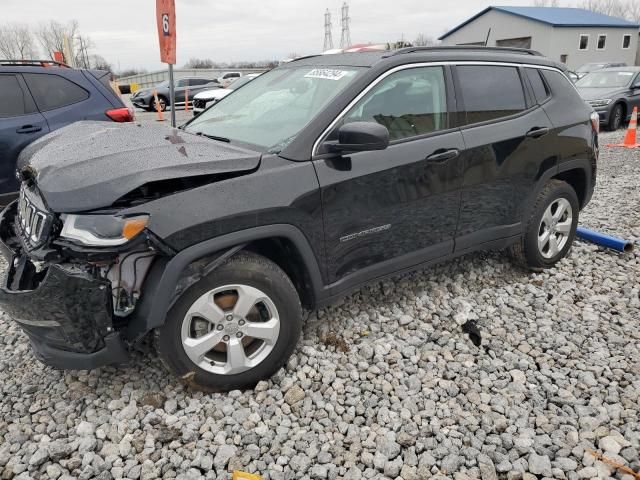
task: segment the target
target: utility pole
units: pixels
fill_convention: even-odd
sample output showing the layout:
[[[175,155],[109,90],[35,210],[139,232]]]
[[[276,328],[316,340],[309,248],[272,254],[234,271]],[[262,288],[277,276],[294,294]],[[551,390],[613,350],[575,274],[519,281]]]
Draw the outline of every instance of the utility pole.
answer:
[[[351,45],[350,30],[350,26],[349,7],[345,0],[341,9],[342,15],[341,23],[342,31],[340,44],[340,48],[346,48]]]
[[[325,51],[333,49],[332,29],[331,20],[331,14],[328,8],[324,15],[325,22],[324,25],[324,46],[323,51]]]

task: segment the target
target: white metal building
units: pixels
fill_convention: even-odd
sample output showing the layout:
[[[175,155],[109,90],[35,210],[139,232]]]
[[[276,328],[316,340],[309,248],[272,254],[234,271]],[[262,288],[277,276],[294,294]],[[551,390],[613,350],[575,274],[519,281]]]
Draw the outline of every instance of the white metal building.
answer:
[[[624,62],[630,65],[635,65],[639,44],[639,34],[640,26],[624,19],[609,16],[578,8],[536,7],[496,7],[492,6],[485,9],[443,35],[440,39],[444,45],[484,45],[486,40],[488,46],[507,46],[533,49],[556,61],[566,63],[569,69],[575,69],[586,63],[599,62]]]

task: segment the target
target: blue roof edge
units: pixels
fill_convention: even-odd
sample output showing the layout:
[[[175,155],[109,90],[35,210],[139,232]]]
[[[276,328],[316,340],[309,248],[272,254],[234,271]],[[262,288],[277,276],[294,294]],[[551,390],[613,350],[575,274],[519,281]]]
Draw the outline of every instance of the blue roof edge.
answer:
[[[562,26],[568,28],[585,28],[589,27],[608,28],[640,28],[640,24],[630,23],[626,25],[617,25],[593,23],[583,24],[566,24],[549,22],[544,20],[525,15],[524,14],[512,11],[505,7],[495,6],[489,6],[480,12],[450,30],[438,38],[438,40],[442,40],[446,38],[491,10],[495,10],[522,18],[556,27]]]

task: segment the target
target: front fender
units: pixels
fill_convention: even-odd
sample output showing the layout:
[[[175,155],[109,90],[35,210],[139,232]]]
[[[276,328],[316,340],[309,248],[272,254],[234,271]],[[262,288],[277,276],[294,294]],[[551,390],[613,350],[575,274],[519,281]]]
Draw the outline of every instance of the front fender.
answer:
[[[307,238],[298,228],[288,224],[275,224],[238,231],[211,239],[188,247],[169,259],[161,259],[155,262],[145,282],[140,303],[132,316],[124,333],[125,338],[132,343],[151,330],[164,324],[166,316],[174,300],[177,285],[184,271],[195,261],[209,257],[213,263],[208,263],[215,268],[215,261],[229,252],[231,257],[238,250],[233,247],[254,241],[271,238],[285,238],[293,243],[300,254],[309,275],[315,300],[321,298],[323,293],[323,282],[319,265]]]

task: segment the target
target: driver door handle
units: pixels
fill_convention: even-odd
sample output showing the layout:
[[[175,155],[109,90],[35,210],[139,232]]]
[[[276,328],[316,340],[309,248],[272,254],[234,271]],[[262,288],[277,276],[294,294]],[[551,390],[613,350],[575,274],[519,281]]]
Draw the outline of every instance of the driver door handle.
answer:
[[[543,127],[534,127],[526,133],[526,136],[532,138],[539,138],[549,133],[549,128]]]
[[[23,134],[34,133],[38,132],[42,130],[42,127],[38,126],[28,125],[24,125],[16,130],[16,133]]]
[[[441,150],[436,150],[436,152],[426,157],[426,160],[436,163],[443,163],[447,161],[458,157],[460,153],[458,149],[439,149]]]

